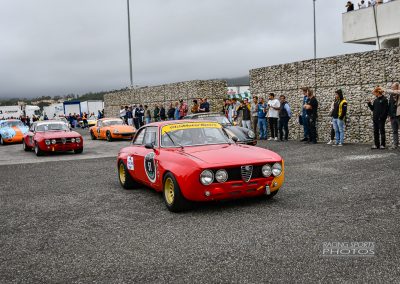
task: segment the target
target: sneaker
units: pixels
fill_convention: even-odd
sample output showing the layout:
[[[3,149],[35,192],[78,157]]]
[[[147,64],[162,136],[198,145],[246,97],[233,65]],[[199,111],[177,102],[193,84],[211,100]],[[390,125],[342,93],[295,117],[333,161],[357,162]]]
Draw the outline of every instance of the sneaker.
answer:
[[[386,149],[386,147],[382,145],[381,147],[380,145],[380,149]]]
[[[308,138],[303,138],[303,139],[299,141],[303,142],[307,142],[308,140]]]
[[[270,141],[274,138],[271,137],[267,139],[269,140]]]
[[[337,146],[339,145],[335,142],[331,144],[333,145],[332,146],[336,147]]]
[[[344,146],[342,145],[344,144],[340,143],[336,146]]]
[[[370,148],[373,150],[378,149],[378,147],[374,145]]]
[[[327,144],[327,145],[331,145],[333,142],[333,140],[330,140]]]
[[[278,137],[275,137],[275,141],[278,141]]]

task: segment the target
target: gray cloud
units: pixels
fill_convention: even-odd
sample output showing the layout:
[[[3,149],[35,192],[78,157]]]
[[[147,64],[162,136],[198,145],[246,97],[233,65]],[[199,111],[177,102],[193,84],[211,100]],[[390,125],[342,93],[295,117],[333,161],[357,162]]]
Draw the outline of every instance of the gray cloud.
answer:
[[[131,0],[131,10],[133,45],[134,84],[153,85],[188,80],[243,76],[252,68],[313,58],[313,33],[312,0],[201,0]],[[129,86],[129,77],[126,0],[35,0],[17,0],[9,1],[3,0],[0,12],[0,32],[2,39],[0,43],[0,97],[51,95],[115,89]],[[369,50],[375,48],[370,46],[343,44],[341,40],[341,15],[346,1],[317,0],[317,19],[318,57]]]

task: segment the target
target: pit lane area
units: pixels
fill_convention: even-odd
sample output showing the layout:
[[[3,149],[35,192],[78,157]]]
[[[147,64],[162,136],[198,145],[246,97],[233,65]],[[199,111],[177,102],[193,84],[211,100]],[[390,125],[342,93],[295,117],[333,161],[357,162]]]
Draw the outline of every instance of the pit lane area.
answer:
[[[22,151],[22,145],[0,147],[0,283],[60,282],[67,283],[177,282],[232,282],[249,283],[272,282],[280,283],[303,282],[397,282],[400,277],[399,223],[400,211],[400,152],[370,151],[368,146],[347,145],[341,148],[324,145],[307,145],[297,142],[261,142],[260,146],[267,146],[284,157],[286,169],[286,184],[273,200],[253,199],[203,204],[198,205],[191,211],[179,214],[170,213],[164,205],[161,195],[147,189],[128,191],[122,189],[118,183],[115,156],[120,148],[129,144],[125,141],[120,142],[90,141],[86,132],[85,151],[80,155],[69,154],[40,157]],[[322,242],[376,242],[375,257],[328,257],[322,255]]]

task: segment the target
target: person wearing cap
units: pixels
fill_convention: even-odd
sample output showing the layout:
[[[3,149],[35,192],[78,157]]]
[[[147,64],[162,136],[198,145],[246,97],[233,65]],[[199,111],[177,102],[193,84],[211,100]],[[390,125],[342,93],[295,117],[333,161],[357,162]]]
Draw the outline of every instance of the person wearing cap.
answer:
[[[385,123],[388,116],[388,102],[387,98],[383,95],[384,91],[380,86],[377,86],[372,92],[375,97],[376,97],[374,101],[370,99],[367,103],[368,106],[373,113],[373,118],[374,140],[374,144],[371,149],[385,149],[386,145],[385,128]]]
[[[333,126],[335,133],[336,142],[335,142],[331,145],[335,146],[343,146],[344,140],[344,135],[345,119],[347,112],[347,102],[345,98],[341,89],[340,89],[335,92],[335,99],[332,114],[332,118]]]

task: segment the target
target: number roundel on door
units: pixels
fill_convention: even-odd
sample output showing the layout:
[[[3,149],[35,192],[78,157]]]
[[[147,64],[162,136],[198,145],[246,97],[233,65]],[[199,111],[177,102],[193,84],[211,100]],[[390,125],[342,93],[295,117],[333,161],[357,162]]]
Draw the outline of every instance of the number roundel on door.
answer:
[[[150,182],[154,183],[156,180],[156,168],[154,159],[155,155],[155,153],[153,152],[149,152],[145,157],[144,162],[144,166],[146,174]]]

